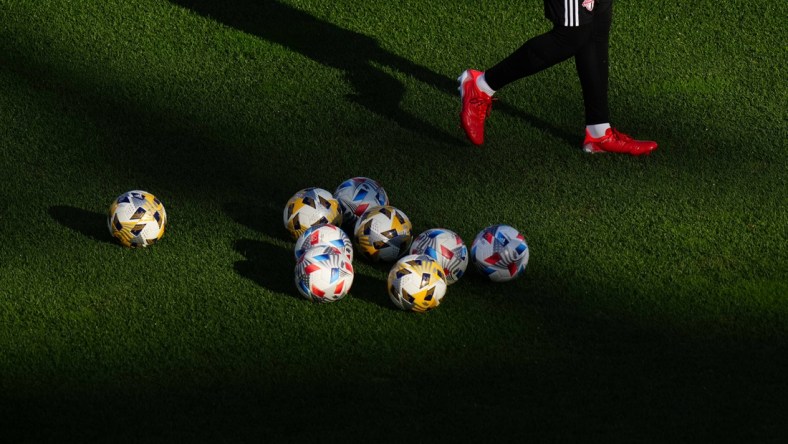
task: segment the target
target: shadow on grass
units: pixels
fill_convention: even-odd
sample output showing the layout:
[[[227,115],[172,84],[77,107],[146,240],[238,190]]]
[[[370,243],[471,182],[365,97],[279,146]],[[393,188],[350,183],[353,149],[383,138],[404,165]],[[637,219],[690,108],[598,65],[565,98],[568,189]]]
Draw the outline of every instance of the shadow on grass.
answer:
[[[354,298],[390,310],[398,310],[393,304],[389,298],[387,293],[385,280],[374,278],[358,272],[358,265],[354,264],[356,271],[354,275],[354,280],[349,295]]]
[[[345,29],[285,4],[276,1],[234,0],[219,2],[207,0],[171,0],[172,2],[245,32],[286,47],[323,65],[341,70],[355,92],[347,98],[376,114],[397,123],[401,127],[450,145],[467,145],[459,129],[456,136],[403,111],[399,106],[406,92],[404,84],[380,69],[378,65],[409,75],[421,82],[453,96],[457,96],[457,81],[381,48],[377,40],[366,35]],[[577,144],[579,137],[501,101],[495,104],[496,109],[520,119],[533,127],[566,141],[573,146]],[[457,108],[458,114],[460,105],[458,96]]]
[[[291,250],[280,247],[261,241],[249,239],[242,239],[234,243],[234,249],[247,259],[235,263],[234,268],[238,274],[275,293],[288,294],[298,299],[303,299],[295,287],[294,276],[295,259]],[[389,309],[395,309],[386,296],[385,282],[359,273],[355,273],[352,286],[349,293],[351,297]]]
[[[74,207],[65,205],[52,206],[48,210],[49,214],[56,222],[81,234],[91,239],[102,242],[112,243],[114,239],[109,235],[106,223],[107,215]]]
[[[271,1],[236,0],[221,2],[194,0],[176,0],[175,3],[217,20],[235,28],[286,47],[324,65],[341,70],[354,92],[346,98],[372,112],[394,122],[404,128],[443,143],[454,145],[463,143],[459,138],[401,109],[400,104],[405,94],[405,88],[402,83],[375,65],[381,65],[403,73],[409,74],[431,85],[444,89],[449,87],[450,82],[445,78],[424,67],[382,49],[376,40],[365,35],[342,28],[282,3]]]
[[[15,441],[100,441],[104,442],[175,441],[205,442],[273,439],[291,442],[306,440],[332,441],[349,435],[368,442],[420,441],[485,442],[492,435],[499,440],[519,442],[525,437],[551,441],[640,441],[644,436],[660,441],[729,442],[774,442],[788,430],[784,417],[786,348],[753,344],[715,344],[642,330],[623,321],[565,319],[563,325],[595,333],[592,340],[576,337],[577,342],[559,346],[516,346],[515,350],[480,349],[464,355],[435,348],[430,356],[407,355],[407,345],[400,350],[407,356],[374,358],[360,364],[346,362],[339,356],[317,360],[293,356],[272,370],[269,356],[257,363],[242,359],[245,344],[233,344],[222,350],[221,371],[199,368],[183,368],[145,382],[120,371],[109,387],[74,382],[61,384],[62,374],[46,385],[26,386],[7,379],[0,384],[8,388],[0,399],[0,423],[8,422],[3,434]],[[429,412],[429,421],[420,421],[422,412]],[[326,371],[344,370],[326,378]],[[243,368],[233,367],[233,363],[244,362]],[[204,372],[212,376],[196,377]]]
[[[290,240],[283,223],[283,216],[284,202],[281,208],[275,208],[272,202],[266,206],[239,202],[231,202],[223,205],[223,209],[228,216],[238,223],[252,230],[283,240]]]
[[[235,262],[234,269],[242,276],[274,292],[287,293],[300,297],[293,282],[295,261],[292,251],[262,241],[243,239],[235,242],[234,249],[245,256],[247,260]],[[265,206],[232,202],[223,206],[225,213],[238,223],[252,230],[285,240],[290,241],[282,224],[281,211],[271,205]],[[385,282],[356,272],[349,295],[360,300],[390,309],[394,308],[385,295]],[[384,264],[372,264],[383,270]],[[354,268],[358,265],[358,257],[354,262]]]
[[[238,274],[275,293],[282,293],[291,295],[296,298],[300,298],[293,281],[295,261],[292,251],[261,241],[249,239],[242,239],[235,242],[234,248],[247,259],[235,263],[234,268]]]

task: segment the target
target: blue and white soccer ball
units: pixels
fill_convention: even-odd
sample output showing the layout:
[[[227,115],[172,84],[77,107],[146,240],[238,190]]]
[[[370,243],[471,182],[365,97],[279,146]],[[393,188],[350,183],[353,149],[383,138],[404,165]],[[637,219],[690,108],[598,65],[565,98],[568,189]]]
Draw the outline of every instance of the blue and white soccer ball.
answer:
[[[367,210],[357,221],[354,230],[355,245],[359,253],[367,259],[375,262],[379,261],[392,262],[407,252],[412,240],[412,225],[407,216],[400,210],[391,206],[378,206]]]
[[[309,250],[316,247],[326,245],[331,245],[344,252],[352,263],[353,257],[353,246],[351,240],[342,229],[332,224],[319,224],[309,228],[297,239],[294,250],[295,259],[298,260]]]
[[[523,236],[519,231],[509,225],[493,225],[482,230],[473,241],[471,248],[471,257],[477,269],[484,275],[494,282],[503,282],[512,280],[524,272],[529,259],[529,249]]]
[[[389,199],[386,192],[378,182],[372,179],[364,177],[354,177],[343,182],[338,186],[334,193],[334,197],[339,201],[343,214],[343,219],[351,228],[355,224],[358,218],[369,209],[376,206],[384,206],[389,205]]]
[[[297,263],[295,269],[295,283],[298,290],[301,295],[312,302],[325,303],[338,301],[346,296],[352,285],[354,277],[354,270],[352,264],[343,251],[329,245],[324,245],[307,250]]]
[[[438,262],[443,269],[446,279],[448,285],[455,283],[466,271],[469,261],[469,253],[467,248],[459,235],[450,230],[441,228],[433,228],[422,233],[414,239],[410,249],[410,254],[425,254]]]

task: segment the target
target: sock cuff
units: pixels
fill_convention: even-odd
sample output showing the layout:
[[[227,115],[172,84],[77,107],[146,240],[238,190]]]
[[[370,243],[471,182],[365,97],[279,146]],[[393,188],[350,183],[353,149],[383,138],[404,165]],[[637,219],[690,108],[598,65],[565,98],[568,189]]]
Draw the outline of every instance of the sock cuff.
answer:
[[[476,86],[482,91],[490,96],[492,96],[496,91],[492,89],[486,81],[485,74],[483,73],[477,77],[476,82]]]
[[[599,124],[586,125],[586,129],[591,136],[591,137],[598,138],[604,136],[607,130],[611,127],[610,123],[603,123]]]

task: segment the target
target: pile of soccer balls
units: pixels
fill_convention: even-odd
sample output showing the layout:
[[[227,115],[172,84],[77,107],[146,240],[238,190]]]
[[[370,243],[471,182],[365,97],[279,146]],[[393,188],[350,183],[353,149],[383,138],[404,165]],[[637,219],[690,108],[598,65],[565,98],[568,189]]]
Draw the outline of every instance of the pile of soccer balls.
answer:
[[[341,183],[333,194],[323,188],[307,188],[299,191],[289,199],[284,210],[284,224],[295,243],[295,283],[298,290],[306,299],[321,303],[338,301],[348,295],[354,279],[354,252],[369,262],[393,262],[387,281],[388,295],[399,309],[423,312],[433,309],[441,303],[448,286],[454,284],[463,276],[470,260],[477,270],[494,282],[510,281],[523,273],[529,258],[529,250],[523,236],[509,225],[493,225],[479,232],[471,245],[470,253],[458,234],[445,228],[428,229],[414,238],[412,234],[412,224],[404,212],[390,204],[386,191],[375,180],[356,176]],[[133,190],[120,195],[109,207],[107,223],[111,235],[126,247],[134,248],[151,246],[163,236],[167,222],[167,215],[162,202],[152,194],[141,190]],[[352,239],[347,235],[345,230],[352,232]]]
[[[391,205],[386,191],[375,180],[356,176],[341,183],[333,194],[323,188],[307,188],[299,191],[289,199],[284,210],[284,225],[295,242],[295,281],[298,291],[307,299],[317,302],[335,302],[347,295],[353,282],[354,272],[353,266],[354,250],[364,259],[371,262],[395,262],[388,275],[387,288],[392,302],[401,309],[424,312],[437,307],[445,295],[447,287],[462,278],[470,259],[481,273],[496,282],[508,281],[520,275],[528,263],[529,251],[523,236],[515,229],[506,225],[493,225],[479,232],[471,246],[470,255],[460,236],[450,230],[442,228],[429,229],[413,238],[411,222],[403,211]],[[342,227],[353,233],[352,242]]]

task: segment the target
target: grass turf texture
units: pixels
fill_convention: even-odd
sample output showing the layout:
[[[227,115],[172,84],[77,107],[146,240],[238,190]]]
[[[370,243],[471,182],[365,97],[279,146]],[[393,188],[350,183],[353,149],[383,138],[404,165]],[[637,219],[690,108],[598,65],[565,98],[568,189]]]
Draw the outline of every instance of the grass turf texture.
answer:
[[[307,1],[164,1],[44,2],[0,0],[0,174],[3,178],[0,257],[0,419],[5,435],[21,439],[136,440],[279,438],[324,438],[347,433],[364,440],[455,439],[531,436],[562,440],[771,439],[785,434],[788,309],[788,250],[785,53],[780,31],[787,15],[785,3],[730,2],[723,8],[708,0],[682,4],[636,1],[617,4],[611,47],[611,104],[614,123],[624,131],[661,142],[650,158],[581,154],[582,102],[571,61],[505,88],[488,124],[488,143],[480,150],[464,142],[458,126],[459,103],[453,79],[466,67],[486,68],[547,27],[539,7],[500,1],[483,3]],[[292,282],[292,245],[281,224],[282,206],[295,191],[311,185],[330,189],[351,176],[375,177],[420,231],[441,225],[457,232],[469,243],[484,226],[504,222],[522,230],[533,252],[524,278],[497,286],[472,273],[450,288],[441,308],[422,316],[396,311],[384,291],[387,267],[356,262],[356,279],[349,298],[323,307],[301,300]],[[144,251],[124,250],[107,235],[104,212],[114,197],[129,189],[145,189],[163,199],[171,222],[161,243]]]

